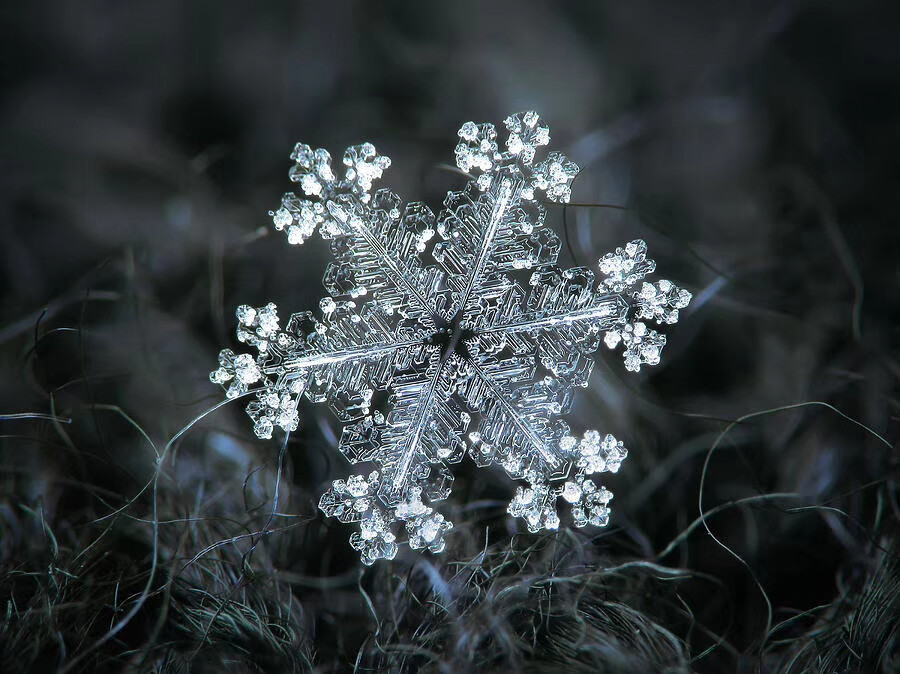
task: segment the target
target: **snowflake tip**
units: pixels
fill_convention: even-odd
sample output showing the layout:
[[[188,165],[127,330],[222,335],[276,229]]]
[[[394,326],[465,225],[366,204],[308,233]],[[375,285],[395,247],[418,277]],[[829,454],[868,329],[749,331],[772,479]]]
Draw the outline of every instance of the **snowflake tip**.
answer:
[[[506,144],[510,154],[519,156],[525,165],[530,165],[534,159],[536,148],[547,145],[550,139],[549,127],[543,124],[539,124],[539,116],[534,110],[521,113],[517,113],[506,118],[504,123],[509,133]]]

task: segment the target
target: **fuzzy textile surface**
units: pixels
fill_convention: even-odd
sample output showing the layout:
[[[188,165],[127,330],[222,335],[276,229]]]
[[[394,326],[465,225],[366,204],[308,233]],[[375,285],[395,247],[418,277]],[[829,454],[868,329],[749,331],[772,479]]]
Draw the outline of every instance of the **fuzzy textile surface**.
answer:
[[[57,672],[897,672],[900,668],[900,514],[897,453],[900,363],[900,159],[900,12],[895,3],[780,0],[549,3],[530,0],[364,3],[108,2],[5,3],[0,15],[0,672]],[[395,161],[383,184],[438,209],[446,191],[464,183],[448,166],[457,127],[466,120],[494,121],[533,108],[551,125],[553,144],[582,166],[570,205],[550,208],[548,219],[563,238],[562,265],[594,265],[603,252],[642,237],[667,277],[692,291],[694,302],[670,335],[661,366],[635,376],[605,351],[571,416],[573,426],[602,428],[626,442],[630,459],[606,482],[616,494],[610,526],[532,535],[504,512],[515,485],[503,476],[460,463],[454,496],[441,507],[456,524],[440,556],[401,550],[395,560],[364,568],[346,541],[347,529],[316,510],[319,495],[348,468],[335,448],[338,425],[326,407],[301,404],[301,426],[286,442],[257,440],[239,404],[225,404],[208,376],[220,347],[234,346],[234,307],[272,302],[291,310],[316,306],[329,248],[316,236],[300,250],[286,245],[266,216],[288,188],[289,151],[297,140],[333,150],[369,140]]]

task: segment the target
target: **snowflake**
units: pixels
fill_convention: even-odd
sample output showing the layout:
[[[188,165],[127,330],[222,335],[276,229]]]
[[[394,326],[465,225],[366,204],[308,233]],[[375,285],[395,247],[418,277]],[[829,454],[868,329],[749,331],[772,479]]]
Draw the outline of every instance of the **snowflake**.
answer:
[[[577,439],[562,418],[570,409],[575,388],[587,386],[598,346],[623,347],[626,370],[657,364],[666,339],[643,321],[674,324],[692,296],[668,281],[641,282],[655,267],[643,241],[634,241],[600,259],[600,283],[588,267],[562,269],[556,266],[561,240],[545,223],[545,202],[567,202],[578,166],[556,151],[535,162],[539,148],[549,143],[549,129],[533,111],[507,117],[506,150],[499,149],[494,124],[463,124],[455,151],[456,164],[472,178],[462,191],[448,193],[439,216],[423,203],[405,204],[391,190],[371,188],[391,162],[369,143],[351,147],[343,155],[343,176],[333,169],[330,153],[298,143],[292,154],[291,180],[299,184],[302,196],[288,192],[271,218],[290,244],[301,244],[317,230],[330,243],[334,259],[326,269],[320,311],[293,314],[282,329],[275,305],[237,308],[238,340],[256,349],[256,356],[223,350],[210,380],[225,387],[227,397],[256,394],[247,409],[259,438],[270,438],[276,427],[288,432],[297,429],[299,399],[327,403],[344,425],[338,448],[351,464],[372,464],[378,469],[333,482],[318,505],[326,515],[360,527],[349,540],[366,564],[395,557],[402,529],[411,548],[440,552],[452,524],[431,506],[449,495],[453,480],[449,467],[469,455],[479,467],[501,466],[511,478],[528,484],[517,489],[507,512],[524,519],[530,532],[559,527],[558,498],[570,504],[574,526],[607,525],[611,492],[594,484],[591,475],[617,471],[627,452],[620,441],[590,429]]]

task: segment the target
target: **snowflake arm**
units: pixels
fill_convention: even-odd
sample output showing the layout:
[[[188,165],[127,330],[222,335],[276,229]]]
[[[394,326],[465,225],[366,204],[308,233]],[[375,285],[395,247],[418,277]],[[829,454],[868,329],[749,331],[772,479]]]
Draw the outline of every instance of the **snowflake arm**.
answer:
[[[514,187],[511,180],[502,179],[497,187],[496,194],[493,194],[493,205],[487,218],[487,223],[479,243],[479,250],[470,271],[460,299],[457,304],[461,311],[466,312],[470,307],[469,303],[472,298],[473,292],[482,279],[482,275],[493,251],[498,231],[502,225],[514,193]]]
[[[271,214],[276,230],[285,231],[290,244],[303,244],[317,228],[324,238],[331,239],[335,260],[326,272],[325,285],[335,295],[347,294],[355,298],[370,294],[377,295],[386,309],[392,312],[412,302],[416,310],[406,307],[410,313],[432,319],[435,308],[428,298],[427,288],[439,283],[437,270],[423,270],[417,256],[434,233],[433,216],[428,208],[421,204],[411,204],[401,213],[401,200],[389,190],[381,189],[371,194],[372,185],[390,165],[390,158],[378,154],[371,143],[349,147],[344,153],[345,175],[339,181],[332,170],[330,153],[298,142],[291,157],[296,162],[290,173],[291,180],[300,184],[307,200],[291,192],[284,195],[281,208]]]
[[[466,399],[472,407],[482,412],[480,436],[493,438],[498,452],[494,460],[502,465],[510,476],[522,479],[536,470],[551,475],[562,470],[565,462],[550,439],[553,434],[553,426],[546,422],[547,416],[541,408],[542,404],[553,405],[551,392],[549,396],[535,390],[530,396],[514,396],[508,383],[528,378],[534,369],[516,359],[504,361],[493,361],[488,368],[481,364],[471,364],[475,376],[466,393]],[[482,462],[486,456],[482,448],[481,457]],[[526,390],[520,387],[519,392]]]
[[[431,350],[425,371],[399,377],[394,383],[394,405],[388,417],[378,456],[386,476],[378,495],[386,505],[394,506],[406,498],[411,483],[421,476],[427,476],[427,461],[439,462],[443,459],[437,454],[444,448],[452,445],[456,434],[453,421],[460,418],[461,414],[451,409],[447,409],[451,379],[449,368],[445,368],[436,349]]]
[[[341,231],[347,233],[331,247],[335,255],[335,261],[326,273],[326,286],[337,294],[344,292],[356,297],[372,293],[388,311],[406,309],[405,314],[414,313],[430,326],[434,325],[434,302],[429,298],[428,289],[440,285],[439,273],[434,269],[423,269],[418,258],[419,247],[428,239],[420,230],[428,231],[428,221],[432,218],[430,210],[417,208],[417,204],[409,205],[402,216],[395,205],[400,199],[386,190],[379,190],[372,204],[351,201],[348,205],[332,202],[330,208],[336,220],[346,227]],[[352,278],[355,285],[347,287],[347,281]]]

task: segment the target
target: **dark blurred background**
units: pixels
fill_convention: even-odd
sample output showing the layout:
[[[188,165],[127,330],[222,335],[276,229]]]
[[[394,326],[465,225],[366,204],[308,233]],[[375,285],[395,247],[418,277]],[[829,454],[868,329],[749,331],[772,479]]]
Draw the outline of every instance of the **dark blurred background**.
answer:
[[[897,197],[900,180],[900,5],[889,2],[537,2],[369,3],[89,2],[5,3],[0,16],[0,671],[93,671],[351,671],[895,671],[900,668],[897,469],[900,279]],[[346,469],[334,448],[336,426],[328,411],[304,404],[303,425],[287,445],[257,441],[238,405],[209,413],[171,446],[156,480],[156,457],[179,430],[222,398],[207,378],[220,347],[234,347],[233,309],[275,301],[284,314],[316,306],[328,248],[317,238],[298,250],[272,234],[267,214],[288,188],[289,152],[298,139],[333,152],[367,139],[394,160],[382,183],[437,210],[446,191],[463,185],[450,166],[456,131],[465,120],[501,122],[511,112],[534,108],[551,126],[552,144],[583,166],[569,207],[549,216],[567,239],[561,263],[594,265],[601,254],[637,237],[645,239],[662,275],[690,288],[696,300],[670,335],[661,367],[632,376],[604,352],[572,421],[612,432],[632,450],[622,471],[605,481],[617,495],[609,529],[530,537],[503,513],[514,486],[501,475],[480,476],[465,466],[445,512],[458,524],[439,558],[409,553],[364,571],[346,542],[348,529],[316,512],[317,496]]]

